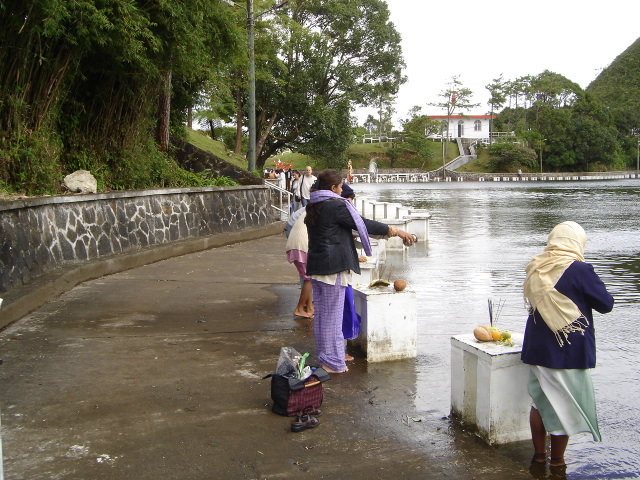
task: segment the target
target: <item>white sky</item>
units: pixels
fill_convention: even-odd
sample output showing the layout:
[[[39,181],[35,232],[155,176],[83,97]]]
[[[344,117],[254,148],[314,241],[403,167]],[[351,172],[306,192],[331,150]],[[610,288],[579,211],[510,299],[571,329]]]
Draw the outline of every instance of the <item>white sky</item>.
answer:
[[[483,0],[432,1],[424,0],[386,0],[389,7],[391,20],[402,37],[402,50],[407,67],[404,72],[408,79],[400,88],[396,102],[395,125],[399,127],[398,119],[407,117],[409,109],[415,105],[421,105],[423,114],[443,114],[426,103],[443,101],[439,96],[453,76],[457,74],[464,87],[471,89],[474,94],[472,102],[482,104],[468,114],[486,114],[489,110],[487,103],[489,96],[485,86],[502,74],[505,81],[528,75],[536,75],[547,70],[560,74],[586,88],[598,75],[605,68],[640,36],[640,0],[539,0],[535,1]],[[361,125],[370,113],[377,117],[375,108],[357,109],[356,114]]]

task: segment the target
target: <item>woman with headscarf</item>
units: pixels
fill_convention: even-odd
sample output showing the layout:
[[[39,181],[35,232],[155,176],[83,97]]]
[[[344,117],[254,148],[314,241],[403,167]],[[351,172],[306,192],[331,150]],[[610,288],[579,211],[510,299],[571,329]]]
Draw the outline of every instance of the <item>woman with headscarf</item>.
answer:
[[[530,309],[525,331],[521,357],[523,362],[530,365],[528,389],[533,402],[529,417],[534,451],[533,463],[544,465],[547,459],[546,434],[550,433],[550,467],[565,469],[564,453],[570,436],[582,432],[592,433],[594,441],[600,441],[596,412],[595,397],[589,369],[594,368],[596,359],[595,338],[592,309],[605,314],[613,309],[614,300],[590,264],[584,261],[584,250],[587,237],[581,226],[570,220],[555,226],[549,235],[545,251],[534,257],[526,268],[524,295]]]
[[[371,255],[369,235],[390,236],[400,236],[406,245],[413,245],[414,237],[409,233],[383,223],[362,218],[353,204],[347,199],[341,196],[343,185],[342,177],[334,170],[325,170],[318,175],[317,182],[311,193],[305,221],[309,236],[309,248],[307,258],[307,273],[312,279],[313,300],[315,309],[314,332],[318,356],[323,368],[331,373],[343,373],[348,371],[345,361],[344,337],[342,331],[345,293],[345,289],[351,282],[351,272],[360,273],[359,262],[352,231],[356,229],[366,254]]]

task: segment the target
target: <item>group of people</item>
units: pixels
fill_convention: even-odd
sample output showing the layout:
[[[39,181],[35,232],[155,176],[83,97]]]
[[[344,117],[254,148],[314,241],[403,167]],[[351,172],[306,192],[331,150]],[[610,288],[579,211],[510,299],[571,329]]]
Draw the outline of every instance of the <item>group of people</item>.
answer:
[[[596,354],[593,309],[603,314],[612,311],[614,300],[590,263],[585,263],[584,252],[587,237],[581,226],[570,220],[555,226],[549,235],[544,252],[534,257],[527,266],[524,287],[524,297],[529,307],[521,356],[523,363],[530,365],[528,388],[532,401],[529,417],[534,453],[531,467],[566,469],[564,455],[570,435],[582,432],[591,433],[595,441],[600,441],[594,391],[589,370],[595,367]],[[287,257],[299,271],[302,284],[300,299],[293,314],[313,318],[315,342],[320,363],[330,373],[348,372],[346,362],[352,358],[346,354],[344,337],[342,332],[345,290],[351,282],[352,273],[360,273],[359,259],[354,240],[356,232],[366,254],[371,255],[370,236],[399,236],[407,246],[414,243],[413,235],[389,225],[361,217],[352,202],[355,194],[335,170],[326,170],[314,176],[311,167],[307,167],[300,183],[300,206],[290,218]]]
[[[343,373],[349,371],[345,363],[353,357],[346,355],[343,331],[343,318],[346,288],[351,284],[352,273],[360,274],[360,259],[355,245],[354,234],[358,236],[366,255],[372,255],[369,236],[399,236],[407,246],[414,243],[414,235],[386,224],[361,217],[354,204],[355,194],[349,185],[343,182],[341,175],[336,170],[324,170],[315,177],[308,165],[305,170],[305,177],[316,179],[311,186],[308,201],[292,214],[287,226],[288,236],[286,248],[288,260],[296,266],[302,282],[300,298],[293,314],[314,319],[314,334],[318,358],[323,368],[331,373]]]
[[[311,188],[317,179],[315,175],[313,175],[313,170],[309,165],[305,169],[304,174],[302,174],[297,170],[292,170],[292,180],[290,184],[290,192],[292,193],[291,212],[292,213],[296,211],[302,207],[306,207],[310,199]]]

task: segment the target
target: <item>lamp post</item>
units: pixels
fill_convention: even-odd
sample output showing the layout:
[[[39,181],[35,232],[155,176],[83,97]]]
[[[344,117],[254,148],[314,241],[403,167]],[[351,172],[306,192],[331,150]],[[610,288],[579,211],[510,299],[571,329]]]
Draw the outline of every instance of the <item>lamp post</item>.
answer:
[[[542,155],[543,150],[543,146],[544,142],[548,139],[542,139],[539,144],[540,156],[540,173],[544,172],[543,171],[543,153]]]
[[[256,107],[255,88],[255,57],[254,38],[255,40],[254,29],[253,0],[247,0],[247,27],[248,37],[249,59],[249,109],[248,113],[249,119],[249,123],[248,127],[249,133],[249,140],[247,156],[248,160],[248,169],[251,173],[256,170],[256,115],[255,111]]]
[[[254,22],[255,18],[253,4],[253,0],[246,0],[247,24],[248,47],[249,67],[249,90],[248,94],[249,100],[248,112],[249,122],[248,128],[249,132],[249,143],[247,152],[248,166],[248,170],[252,172],[256,170],[256,141],[257,137],[256,118],[255,74],[255,44]],[[289,0],[282,0],[279,4],[259,14],[258,17],[284,7]],[[221,0],[225,3],[231,6],[241,7],[232,0]]]

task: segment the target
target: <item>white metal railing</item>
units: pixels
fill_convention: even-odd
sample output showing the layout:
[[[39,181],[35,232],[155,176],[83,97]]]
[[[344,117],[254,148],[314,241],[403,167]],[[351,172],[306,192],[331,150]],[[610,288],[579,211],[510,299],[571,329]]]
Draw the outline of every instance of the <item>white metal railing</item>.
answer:
[[[387,173],[365,174],[352,174],[352,183],[399,183],[422,182],[428,182],[430,178],[429,172],[422,172],[418,173],[415,172],[411,173]]]
[[[272,201],[271,206],[280,212],[281,216],[281,220],[286,221],[288,218],[293,197],[292,193],[280,187],[276,184],[266,179],[263,184],[270,189],[270,197]]]
[[[491,138],[502,137],[515,137],[515,132],[511,131],[513,132],[491,132],[490,135]]]
[[[366,133],[368,134],[363,134],[359,136],[358,141],[362,143],[379,143],[392,142],[398,140],[403,141],[403,135],[397,135],[385,133],[380,134],[376,133]]]

